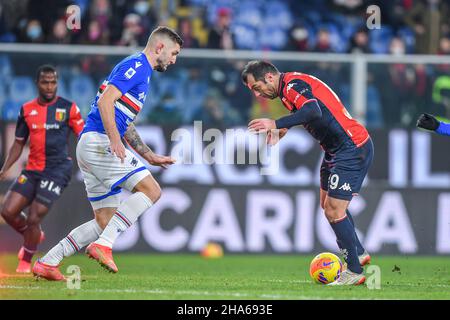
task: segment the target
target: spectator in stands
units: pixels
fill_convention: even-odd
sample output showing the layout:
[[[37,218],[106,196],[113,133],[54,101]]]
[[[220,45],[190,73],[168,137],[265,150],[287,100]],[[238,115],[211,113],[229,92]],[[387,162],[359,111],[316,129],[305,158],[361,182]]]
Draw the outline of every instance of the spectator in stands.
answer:
[[[235,47],[234,42],[234,37],[230,29],[231,19],[231,10],[227,8],[219,8],[217,15],[217,20],[215,26],[209,31],[208,38],[207,47],[213,49],[221,49],[230,50]]]
[[[175,98],[173,94],[169,92],[170,93],[165,93],[157,105],[150,112],[148,118],[148,122],[152,124],[180,126],[182,123],[182,116],[178,108]]]
[[[353,35],[350,42],[350,46],[348,50],[348,53],[371,53],[369,45],[369,40],[368,35],[366,29],[362,28],[361,28]]]
[[[79,41],[83,44],[103,45],[107,45],[109,42],[108,32],[107,31],[103,32],[101,25],[97,20],[92,20],[94,21],[90,21],[88,26],[87,31],[83,36],[81,41]]]
[[[195,113],[192,121],[202,121],[205,126],[217,128],[226,128],[240,123],[238,114],[227,106],[224,98],[217,89],[210,89],[205,98],[202,108]]]
[[[134,3],[133,7],[133,11],[141,18],[139,24],[142,29],[137,39],[140,46],[145,46],[148,38],[148,35],[155,26],[156,28],[157,20],[157,14],[152,9],[148,0],[139,0]]]
[[[142,20],[140,16],[134,13],[129,13],[131,14],[126,15],[124,21],[124,27],[121,38],[118,45],[127,46],[138,46],[140,37],[143,35],[144,31],[141,25],[141,20]]]
[[[320,52],[324,53],[332,51],[330,37],[329,31],[325,29],[320,29],[318,32],[317,37],[317,41],[315,46],[314,49],[315,52]]]
[[[71,41],[71,36],[68,30],[66,25],[66,21],[64,19],[60,19],[55,22],[55,23],[53,27],[53,32],[50,36],[48,40],[48,42],[52,43],[61,44],[69,44]]]
[[[183,47],[186,48],[199,48],[200,46],[198,39],[192,34],[192,25],[190,20],[186,18],[187,19],[180,19],[179,21],[178,32],[183,39]]]
[[[298,24],[293,26],[289,32],[289,40],[287,45],[284,50],[291,51],[308,51],[309,49],[309,31],[302,25]]]
[[[44,36],[41,24],[38,20],[30,20],[28,24],[26,30],[26,36],[27,42],[38,43],[43,42],[44,40]]]
[[[416,53],[425,54],[435,54],[438,52],[439,40],[443,36],[448,35],[450,28],[448,21],[450,10],[449,4],[445,1],[437,0],[418,0],[407,14],[405,17],[405,22],[415,31],[416,41]]]

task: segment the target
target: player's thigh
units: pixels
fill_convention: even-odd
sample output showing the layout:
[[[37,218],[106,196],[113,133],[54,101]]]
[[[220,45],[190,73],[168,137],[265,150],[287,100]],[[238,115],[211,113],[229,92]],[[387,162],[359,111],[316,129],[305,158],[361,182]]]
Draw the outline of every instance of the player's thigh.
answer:
[[[36,181],[32,176],[23,172],[15,181],[11,186],[4,199],[3,205],[1,210],[2,216],[16,216],[27,207],[28,207],[31,202],[35,196]]]
[[[98,225],[103,229],[105,228],[111,219],[114,215],[117,209],[117,207],[103,207],[105,208],[101,208],[94,210],[95,218],[96,220]]]
[[[353,196],[358,194],[362,186],[365,176],[366,176],[373,159],[373,148],[372,141],[369,139],[367,143],[361,147],[354,147],[345,149],[337,153],[335,157],[335,164],[330,170],[330,175],[328,181],[328,197],[349,201],[351,200]]]
[[[142,192],[154,203],[159,200],[159,199],[161,195],[161,189],[158,183],[150,173],[149,175],[147,175],[135,185],[133,189],[133,193],[136,192]]]
[[[321,187],[320,190],[320,205],[323,210],[325,207],[325,201],[327,197],[328,193],[327,191],[322,189]]]

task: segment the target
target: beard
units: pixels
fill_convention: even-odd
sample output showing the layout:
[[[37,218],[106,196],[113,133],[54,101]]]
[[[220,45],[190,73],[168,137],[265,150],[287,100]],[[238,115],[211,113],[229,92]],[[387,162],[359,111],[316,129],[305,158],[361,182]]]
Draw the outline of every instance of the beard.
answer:
[[[157,61],[156,59],[157,64],[154,69],[159,72],[165,72],[167,69],[168,65],[163,63],[163,61],[162,60],[158,58]]]

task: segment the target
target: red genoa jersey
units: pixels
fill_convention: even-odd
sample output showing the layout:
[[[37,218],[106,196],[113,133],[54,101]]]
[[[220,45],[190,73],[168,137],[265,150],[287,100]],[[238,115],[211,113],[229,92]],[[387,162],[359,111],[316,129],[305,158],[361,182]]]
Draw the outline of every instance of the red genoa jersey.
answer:
[[[71,130],[77,137],[82,130],[84,125],[79,109],[74,102],[69,101],[61,97],[57,97],[48,104],[39,103],[37,98],[25,103],[21,108],[18,118],[16,128],[16,139],[23,140],[30,139],[30,152],[27,165],[25,170],[50,172],[54,169],[58,169],[61,166],[65,166],[70,159],[68,153],[68,138]]]

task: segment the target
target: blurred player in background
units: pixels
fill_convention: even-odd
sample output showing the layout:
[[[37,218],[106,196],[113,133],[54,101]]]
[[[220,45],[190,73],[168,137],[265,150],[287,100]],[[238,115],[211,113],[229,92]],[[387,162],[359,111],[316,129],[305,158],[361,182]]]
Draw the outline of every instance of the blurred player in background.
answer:
[[[53,204],[59,197],[71,179],[72,167],[72,161],[68,155],[68,138],[71,130],[78,137],[84,125],[80,112],[76,104],[56,95],[58,76],[55,68],[49,65],[43,65],[37,70],[36,83],[39,94],[37,98],[26,103],[21,107],[16,126],[15,138],[0,172],[0,180],[4,179],[6,173],[19,158],[28,139],[30,143],[30,152],[27,165],[21,174],[11,186],[4,200],[1,215],[8,224],[18,232],[23,235],[24,243],[18,254],[19,262],[16,272],[21,273],[31,273],[31,261],[39,243],[44,240],[44,233],[41,228],[41,223]],[[23,212],[28,206],[28,216]]]
[[[449,135],[450,137],[450,123],[447,123],[441,122],[431,115],[426,113],[422,113],[424,114],[421,114],[417,121],[417,127],[429,130],[434,131],[439,134],[444,135]]]
[[[338,244],[347,264],[347,268],[333,285],[357,285],[365,282],[362,266],[370,262],[370,256],[361,244],[355,231],[354,223],[351,215],[347,208],[353,196],[358,193],[372,161],[373,155],[373,143],[366,129],[359,123],[351,117],[335,93],[322,81],[312,76],[297,72],[280,73],[275,66],[268,62],[262,61],[252,61],[247,64],[242,73],[242,78],[247,87],[257,96],[269,99],[280,98],[284,106],[292,113],[277,120],[267,119],[253,119],[249,124],[249,131],[268,133],[267,143],[272,145],[278,142],[287,132],[290,127],[301,125],[318,141],[325,152],[320,172],[320,203],[330,224],[336,235]]]
[[[184,42],[172,29],[165,27],[158,27],[151,34],[143,51],[127,57],[118,63],[100,87],[77,145],[77,156],[78,164],[83,175],[88,197],[94,210],[95,218],[73,230],[41,259],[36,262],[33,268],[34,275],[51,280],[61,280],[65,279],[57,267],[63,258],[71,255],[90,243],[86,250],[87,254],[110,272],[118,272],[112,256],[112,247],[119,234],[129,227],[160,198],[161,191],[160,187],[144,164],[130,151],[124,148],[122,137],[144,159],[150,164],[165,167],[175,162],[174,158],[157,155],[142,141],[135,128],[133,122],[141,109],[148,93],[150,80],[153,70],[164,72],[170,64],[174,64]],[[121,203],[119,196],[122,187],[134,194]]]

